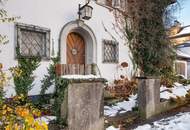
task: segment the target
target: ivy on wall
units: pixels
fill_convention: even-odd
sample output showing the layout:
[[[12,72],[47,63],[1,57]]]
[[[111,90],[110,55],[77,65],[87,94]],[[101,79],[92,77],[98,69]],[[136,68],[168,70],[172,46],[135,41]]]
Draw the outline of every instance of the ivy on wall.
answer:
[[[47,70],[48,72],[44,77],[41,82],[42,82],[41,90],[40,94],[42,95],[46,94],[45,93],[48,89],[49,88],[53,85],[54,85],[56,77],[56,68],[55,70],[56,65],[59,61],[60,58],[58,57],[60,56],[53,58],[51,58],[52,62],[52,64],[50,64]]]
[[[173,66],[173,62],[175,58],[175,51],[172,46],[172,45],[167,37],[164,23],[163,18],[167,11],[167,7],[175,2],[174,0],[163,0],[165,1],[157,0],[159,1],[151,0],[128,0],[128,10],[130,17],[131,26],[126,26],[125,32],[126,32],[127,39],[129,40],[129,47],[133,56],[133,59],[138,68],[141,70],[141,76],[159,76],[163,74],[167,71],[170,71]]]
[[[23,95],[27,96],[29,91],[31,90],[33,86],[33,82],[35,77],[34,78],[33,72],[37,69],[40,64],[41,58],[39,57],[34,56],[28,57],[23,56],[20,54],[19,47],[17,47],[16,50],[17,57],[18,63],[19,64],[15,67],[11,68],[11,71],[13,75],[13,78],[15,86],[15,90],[17,95],[23,94]]]
[[[67,115],[61,116],[61,107],[64,102],[65,99],[66,101],[67,97],[67,89],[70,82],[68,79],[64,79],[60,77],[57,77],[55,83],[55,91],[53,95],[53,99],[55,100],[54,103],[53,107],[54,111],[54,115],[55,114],[57,118],[57,122],[56,123],[63,125],[67,125]],[[67,112],[67,104],[64,104],[65,109]]]
[[[54,99],[53,110],[55,116],[57,117],[56,124],[64,125],[64,127],[67,123],[66,124],[67,118],[66,114],[65,117],[61,117],[61,106],[65,99],[67,95],[67,88],[69,84],[69,80],[63,79],[61,77],[57,76],[56,71],[56,64],[58,64],[60,60],[60,57],[58,53],[58,56],[54,58],[51,58],[52,62],[52,64],[50,64],[47,70],[48,72],[44,77],[42,81],[41,81],[42,83],[41,90],[40,94],[42,95],[40,101],[41,99],[41,103],[43,102],[47,102],[44,100],[46,100],[43,96],[49,88],[53,85],[55,86],[54,91],[51,95],[51,98]],[[64,106],[65,108],[68,106]]]
[[[0,11],[0,24],[3,23],[10,23],[14,22],[18,19],[20,19],[20,17],[13,17],[9,16],[7,11],[5,9],[1,8]],[[6,35],[0,34],[0,44],[5,44],[9,42],[8,37]],[[0,0],[0,4],[2,4],[2,1]]]

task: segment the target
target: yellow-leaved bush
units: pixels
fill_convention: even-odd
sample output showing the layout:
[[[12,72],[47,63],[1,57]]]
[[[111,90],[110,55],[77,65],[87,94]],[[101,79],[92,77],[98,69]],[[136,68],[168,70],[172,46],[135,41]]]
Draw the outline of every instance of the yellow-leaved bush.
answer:
[[[35,108],[29,99],[23,95],[19,95],[12,97],[9,99],[5,99],[3,98],[3,94],[1,94],[0,97],[1,101],[0,102],[0,130],[48,130],[48,127],[46,123],[40,120],[37,120],[35,119],[41,116],[41,113],[39,109]],[[7,81],[7,76],[5,72],[4,73],[2,69],[3,67],[1,63],[0,65],[0,93],[3,93],[3,88],[5,85]],[[19,76],[22,72],[16,68],[14,68],[10,71],[13,71]]]

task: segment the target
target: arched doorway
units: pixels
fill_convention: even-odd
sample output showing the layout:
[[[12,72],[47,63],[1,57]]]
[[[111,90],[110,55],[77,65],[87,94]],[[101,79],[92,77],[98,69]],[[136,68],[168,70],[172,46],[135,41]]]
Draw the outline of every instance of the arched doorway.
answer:
[[[72,21],[66,24],[62,29],[60,35],[59,43],[60,45],[59,50],[60,48],[60,54],[61,64],[75,63],[73,62],[75,61],[67,60],[68,58],[67,54],[68,56],[69,54],[71,58],[72,57],[77,54],[74,53],[77,53],[78,55],[78,50],[75,49],[77,48],[72,48],[72,46],[69,50],[67,47],[68,37],[76,37],[76,41],[78,37],[81,41],[82,41],[85,43],[80,45],[84,47],[82,48],[85,49],[85,54],[82,59],[82,54],[80,54],[80,56],[82,60],[83,61],[79,63],[90,64],[96,64],[97,62],[97,43],[96,38],[91,28],[82,21],[80,20],[75,20],[77,21]],[[74,54],[74,55],[72,54],[73,52]]]
[[[83,38],[80,34],[75,32],[72,32],[68,34],[67,39],[67,64],[85,64],[85,42]]]

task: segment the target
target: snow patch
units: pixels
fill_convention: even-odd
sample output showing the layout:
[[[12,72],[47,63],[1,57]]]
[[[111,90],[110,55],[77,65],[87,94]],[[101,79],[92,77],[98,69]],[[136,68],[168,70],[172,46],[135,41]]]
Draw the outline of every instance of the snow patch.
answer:
[[[56,117],[54,116],[44,116],[34,119],[38,121],[45,122],[47,124],[49,124],[50,121],[56,120]]]
[[[119,128],[116,128],[112,126],[109,127],[105,130],[119,130]]]
[[[133,96],[129,97],[129,101],[124,101],[116,103],[116,105],[110,106],[104,106],[104,114],[105,116],[109,116],[111,117],[115,116],[119,113],[124,113],[128,111],[132,111],[132,107],[133,109],[136,105],[136,103],[137,95],[131,95]]]
[[[187,113],[180,113],[174,116],[173,116],[159,120],[154,122],[150,124],[146,124],[141,126],[139,126],[133,130],[190,130],[190,112],[185,112]],[[111,126],[106,129],[107,130],[119,130],[119,128],[116,128],[112,126]]]
[[[172,88],[167,88],[164,86],[163,85],[160,89],[160,98],[165,99],[170,99],[172,96],[172,98],[176,98],[177,96],[181,97],[186,95],[190,89],[190,85],[186,86],[181,85],[183,84],[178,83],[174,83],[174,87]]]
[[[142,126],[139,126],[135,129],[133,130],[189,130],[190,128],[190,112],[185,112],[187,113],[180,113],[174,116],[169,117],[152,123],[154,124],[152,125],[146,124]]]
[[[94,75],[65,75],[61,76],[62,78],[69,79],[91,79],[100,78],[100,76]]]
[[[150,130],[151,129],[151,125],[147,124],[143,126],[140,126],[136,129],[134,130]]]

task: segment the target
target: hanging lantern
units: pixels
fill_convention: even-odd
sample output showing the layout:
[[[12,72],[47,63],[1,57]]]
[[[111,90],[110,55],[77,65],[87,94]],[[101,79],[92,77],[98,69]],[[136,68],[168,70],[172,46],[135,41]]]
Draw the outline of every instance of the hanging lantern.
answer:
[[[79,4],[79,10],[78,15],[79,13],[79,19],[81,19],[81,18],[85,20],[88,20],[92,18],[92,13],[93,7],[89,6],[88,3],[83,6],[81,8]]]

